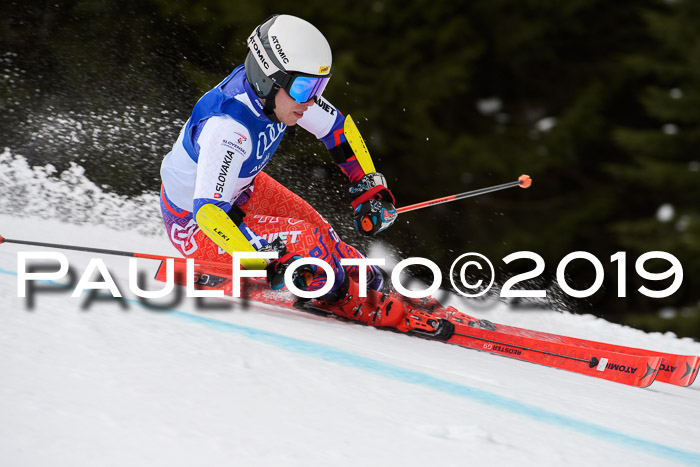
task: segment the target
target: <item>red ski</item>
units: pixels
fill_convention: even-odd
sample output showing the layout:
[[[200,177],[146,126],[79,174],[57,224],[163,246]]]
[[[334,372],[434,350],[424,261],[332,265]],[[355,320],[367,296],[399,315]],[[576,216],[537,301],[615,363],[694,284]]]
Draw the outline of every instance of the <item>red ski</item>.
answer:
[[[499,325],[495,325],[495,330],[476,327],[473,321],[468,324],[455,324],[455,334],[446,342],[471,348],[570,371],[638,387],[648,387],[656,378],[662,364],[662,357],[647,355],[634,355],[606,350],[550,341],[502,331]]]
[[[448,343],[492,353],[634,386],[646,387],[653,383],[662,367],[664,354],[656,355],[638,349],[639,355],[619,351],[622,347],[606,344],[600,344],[611,348],[595,348],[590,341],[582,341],[580,345],[575,338],[571,338],[495,324],[466,315],[451,307],[445,309],[434,300],[416,300],[406,299],[405,306],[413,311],[407,319],[413,320],[417,330],[410,333],[424,337],[444,341]],[[271,291],[263,279],[243,279],[241,283],[242,297],[249,300],[291,309],[332,314],[333,308],[315,301],[302,301],[287,291]],[[232,281],[225,267],[217,268],[197,266],[194,278],[197,288],[208,290],[223,290],[227,297],[231,295]],[[425,329],[431,329],[427,322],[438,320],[442,325],[439,335],[421,331],[420,321],[425,321]],[[185,264],[175,263],[176,283],[185,285]],[[167,275],[164,262],[155,276],[157,280],[165,281]]]
[[[504,325],[495,324],[497,330],[506,334],[532,338],[555,343],[574,345],[587,348],[641,356],[657,356],[663,359],[656,381],[682,386],[690,386],[696,380],[700,367],[700,356],[679,355],[600,342],[531,330]]]

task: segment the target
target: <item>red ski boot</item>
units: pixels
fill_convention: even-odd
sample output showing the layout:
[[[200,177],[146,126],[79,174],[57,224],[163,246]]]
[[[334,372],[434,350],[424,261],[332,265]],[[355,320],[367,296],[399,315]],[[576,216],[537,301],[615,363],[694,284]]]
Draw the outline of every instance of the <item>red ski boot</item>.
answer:
[[[346,275],[344,282],[336,291],[323,297],[321,304],[337,315],[348,319],[360,321],[373,326],[382,327],[396,327],[402,321],[404,314],[401,304],[387,295],[371,289],[367,289],[367,297],[360,297],[358,283]]]
[[[384,291],[369,290],[366,298],[359,297],[359,284],[347,276],[344,283],[334,294],[325,296],[321,302],[323,306],[335,314],[348,319],[360,321],[372,326],[381,327],[391,327],[404,332],[415,332],[435,339],[446,340],[450,338],[454,332],[454,325],[449,320],[449,314],[454,308],[444,309],[434,298],[428,306],[422,304],[417,300],[401,296],[394,290],[387,286]],[[436,308],[442,312],[436,313]]]

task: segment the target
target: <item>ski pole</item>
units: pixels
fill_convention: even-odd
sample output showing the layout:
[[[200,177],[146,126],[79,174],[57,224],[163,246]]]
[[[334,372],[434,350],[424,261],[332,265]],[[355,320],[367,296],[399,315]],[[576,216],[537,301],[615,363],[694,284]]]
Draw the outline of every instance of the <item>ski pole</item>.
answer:
[[[186,259],[182,258],[133,252],[79,246],[40,242],[5,238],[0,234],[0,244],[5,243],[9,243],[26,245],[50,248],[59,249],[63,249],[101,254],[131,257],[147,259],[151,259],[163,261],[168,259],[172,259],[176,262],[185,263]],[[207,261],[196,261],[196,264],[208,266],[222,267],[222,263]]]
[[[532,182],[531,178],[527,175],[523,174],[515,181],[489,187],[474,190],[458,194],[451,195],[399,208],[397,208],[397,213],[403,213],[431,206],[476,196],[518,186],[522,188],[528,188]]]

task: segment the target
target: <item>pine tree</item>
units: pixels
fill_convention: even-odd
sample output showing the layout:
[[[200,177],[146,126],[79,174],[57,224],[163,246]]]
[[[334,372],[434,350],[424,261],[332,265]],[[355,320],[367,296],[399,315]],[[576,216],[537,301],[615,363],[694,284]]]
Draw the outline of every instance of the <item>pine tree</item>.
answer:
[[[616,129],[615,138],[627,157],[626,163],[609,164],[608,171],[616,177],[629,207],[628,214],[610,227],[620,244],[632,252],[640,254],[650,249],[663,250],[673,254],[681,261],[684,271],[683,289],[668,299],[658,302],[656,306],[673,306],[686,316],[698,312],[700,281],[700,153],[700,47],[700,3],[689,1],[669,2],[666,9],[646,12],[647,25],[659,45],[647,55],[631,55],[625,63],[649,84],[636,96],[643,114],[637,123]],[[695,334],[700,334],[700,319],[695,320]],[[665,270],[669,264],[656,264],[657,271]],[[675,328],[677,332],[688,333],[692,330]],[[662,288],[659,283],[648,287]]]

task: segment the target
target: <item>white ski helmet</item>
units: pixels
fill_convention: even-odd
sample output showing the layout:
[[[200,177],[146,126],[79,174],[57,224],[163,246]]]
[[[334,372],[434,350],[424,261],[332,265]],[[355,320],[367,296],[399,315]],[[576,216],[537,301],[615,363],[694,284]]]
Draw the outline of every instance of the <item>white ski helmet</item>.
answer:
[[[324,36],[315,26],[300,18],[288,15],[274,15],[256,28],[248,39],[249,52],[245,60],[246,77],[256,95],[260,98],[266,99],[266,114],[274,109],[274,97],[279,89],[284,89],[296,102],[303,103],[321,95],[331,75],[332,55],[330,47]]]

